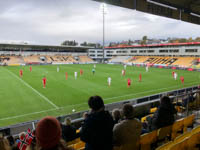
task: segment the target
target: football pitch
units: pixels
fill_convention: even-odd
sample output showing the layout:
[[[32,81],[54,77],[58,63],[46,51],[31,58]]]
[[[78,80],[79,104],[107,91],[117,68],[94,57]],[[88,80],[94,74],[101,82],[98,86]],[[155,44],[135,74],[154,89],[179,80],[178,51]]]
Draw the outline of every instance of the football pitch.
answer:
[[[97,64],[95,73],[93,76],[92,71],[93,65],[82,65],[75,64],[71,65],[59,65],[59,72],[57,72],[57,65],[39,66],[32,66],[32,73],[29,69],[29,66],[9,67],[0,67],[0,127],[41,118],[48,115],[56,116],[70,114],[74,108],[76,112],[88,109],[87,101],[90,96],[99,95],[103,98],[106,104],[119,101],[140,97],[171,90],[183,88],[180,80],[180,76],[184,76],[185,80],[184,87],[188,87],[200,84],[200,72],[195,72],[180,70],[149,68],[149,72],[146,72],[144,67],[137,67],[127,66],[126,75],[122,77],[121,72],[124,66],[120,65],[115,65]],[[176,71],[178,74],[178,79],[175,81],[172,77],[172,71]],[[46,75],[47,81],[46,88],[43,88],[42,78]],[[129,78],[133,81],[130,88],[127,87],[127,79]],[[107,79],[110,75],[112,79],[111,86],[108,86]],[[23,76],[22,78],[18,75],[21,68],[23,71]],[[78,76],[76,80],[74,77],[74,71],[78,72]],[[140,72],[142,75],[142,82],[138,82]],[[83,75],[80,77],[80,69],[83,69]],[[68,79],[65,75],[66,71],[68,74]]]

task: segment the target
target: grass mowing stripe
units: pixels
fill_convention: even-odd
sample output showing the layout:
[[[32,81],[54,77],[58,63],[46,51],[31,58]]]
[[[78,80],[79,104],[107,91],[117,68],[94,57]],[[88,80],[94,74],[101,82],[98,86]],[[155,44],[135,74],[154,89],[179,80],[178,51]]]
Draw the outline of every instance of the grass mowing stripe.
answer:
[[[105,98],[104,100],[108,100],[122,97],[132,96],[140,94],[152,92],[156,92],[162,90],[174,88],[178,87],[180,86],[172,86],[168,88],[162,88],[154,90],[145,91],[137,93],[124,95],[113,97],[109,98]],[[186,84],[184,85],[189,85],[197,83],[198,84],[197,82],[193,82],[193,83]]]
[[[37,94],[41,97],[47,102],[57,109],[60,107],[57,106],[51,101],[46,97],[39,92],[27,83],[23,80],[7,69],[4,69],[11,74],[13,76],[20,81],[25,85],[31,89]]]
[[[52,109],[36,112],[30,113],[17,116],[9,117],[5,118],[1,118],[0,121],[2,120],[6,120],[18,118],[31,115],[43,113],[52,111],[56,111],[56,110],[65,108],[75,106],[80,106],[84,104],[88,104],[86,103],[79,103],[81,104],[70,105],[54,109]],[[155,89],[157,90],[151,90],[143,92],[141,92],[133,94],[129,94],[116,97],[106,98],[103,100],[106,101],[112,99],[113,99],[121,97],[131,96],[140,94],[145,93],[154,92],[166,89],[169,89],[174,88],[179,86],[173,86],[169,88]],[[196,82],[192,82],[194,83],[184,84],[186,85],[190,85],[195,83],[199,84]],[[124,101],[133,100],[131,99],[126,99],[128,100],[124,100]],[[166,91],[166,93],[169,92],[171,91]]]

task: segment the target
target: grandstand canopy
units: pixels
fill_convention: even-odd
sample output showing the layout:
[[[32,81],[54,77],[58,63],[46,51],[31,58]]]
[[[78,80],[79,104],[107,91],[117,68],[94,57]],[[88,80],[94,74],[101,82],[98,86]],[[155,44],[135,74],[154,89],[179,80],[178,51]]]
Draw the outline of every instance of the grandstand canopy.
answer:
[[[199,24],[200,24],[200,0],[95,0],[93,1],[103,2],[114,5],[124,7],[124,8],[135,9],[139,11],[148,13],[160,16],[162,16],[179,20],[185,21],[190,23]]]
[[[38,45],[22,44],[14,44],[0,43],[0,50],[3,51],[11,50],[12,51],[43,51],[52,52],[50,51],[55,52],[55,51],[58,52],[66,52],[64,51],[73,52],[85,52],[90,48],[92,47],[75,46],[64,46],[48,45]]]

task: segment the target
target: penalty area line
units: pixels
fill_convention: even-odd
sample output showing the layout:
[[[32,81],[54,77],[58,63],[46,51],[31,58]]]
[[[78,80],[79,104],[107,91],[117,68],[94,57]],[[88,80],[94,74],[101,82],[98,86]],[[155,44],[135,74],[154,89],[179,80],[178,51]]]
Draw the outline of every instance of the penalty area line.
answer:
[[[26,82],[13,73],[7,69],[5,70],[8,72],[13,76],[20,81],[25,85],[31,89],[37,94],[41,97],[47,102],[53,106],[54,108],[59,109],[59,107],[57,106],[45,96],[39,92]]]

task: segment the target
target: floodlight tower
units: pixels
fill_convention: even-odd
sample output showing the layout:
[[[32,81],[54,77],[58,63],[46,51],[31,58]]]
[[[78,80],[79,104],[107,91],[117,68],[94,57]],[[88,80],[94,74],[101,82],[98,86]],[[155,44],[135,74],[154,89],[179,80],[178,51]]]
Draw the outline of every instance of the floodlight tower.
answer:
[[[102,11],[103,21],[103,44],[102,48],[103,52],[103,62],[105,62],[105,53],[104,49],[105,45],[105,16],[107,13],[107,7],[105,3],[101,3],[100,8],[101,13]]]

